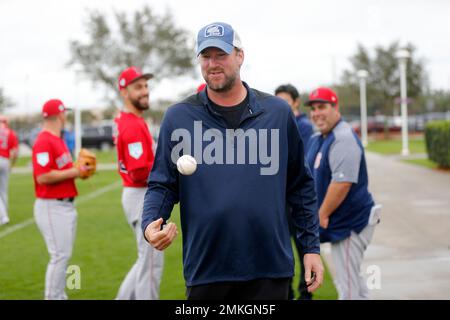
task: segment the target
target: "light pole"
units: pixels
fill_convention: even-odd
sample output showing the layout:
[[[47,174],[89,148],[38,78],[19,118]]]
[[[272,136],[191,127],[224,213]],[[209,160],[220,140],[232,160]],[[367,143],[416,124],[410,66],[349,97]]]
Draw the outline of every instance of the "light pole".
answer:
[[[368,71],[364,70],[358,70],[357,73],[357,77],[359,78],[360,90],[360,97],[361,119],[361,133],[362,143],[364,147],[366,147],[368,143],[367,120],[367,110],[366,87],[366,80],[369,74]]]
[[[402,155],[409,155],[408,140],[408,126],[407,103],[407,84],[406,77],[407,65],[407,61],[410,57],[409,51],[405,49],[401,49],[397,51],[396,56],[399,62],[400,74],[401,96],[401,106],[402,128]]]
[[[76,154],[77,156],[81,149],[82,128],[81,121],[81,109],[79,105],[77,105],[74,109],[74,121],[75,141],[75,156]]]
[[[80,150],[81,150],[82,144],[81,146],[82,134],[81,109],[79,99],[79,83],[81,80],[81,73],[80,71],[76,71],[76,78],[75,91],[76,97],[75,95],[76,106],[74,109],[74,121],[75,143],[75,155],[78,155]]]

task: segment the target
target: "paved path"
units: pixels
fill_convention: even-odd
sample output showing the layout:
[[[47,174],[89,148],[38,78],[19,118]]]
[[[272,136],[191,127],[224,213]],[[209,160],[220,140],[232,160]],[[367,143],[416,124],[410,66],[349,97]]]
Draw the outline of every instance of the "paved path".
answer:
[[[377,203],[383,204],[382,221],[377,227],[372,243],[367,250],[362,270],[366,271],[368,267],[374,265],[379,266],[381,273],[381,290],[371,290],[371,298],[376,299],[450,299],[450,172],[433,170],[401,162],[396,157],[386,157],[371,153],[367,153],[370,189]],[[329,254],[329,246],[324,246],[325,258],[333,270]]]

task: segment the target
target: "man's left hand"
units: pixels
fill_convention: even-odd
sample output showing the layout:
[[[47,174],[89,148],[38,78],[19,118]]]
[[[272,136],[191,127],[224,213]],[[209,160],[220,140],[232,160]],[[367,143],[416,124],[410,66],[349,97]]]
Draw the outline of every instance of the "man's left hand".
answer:
[[[307,287],[308,292],[312,293],[320,287],[323,282],[324,269],[320,255],[313,253],[308,253],[310,254],[305,254],[303,259],[304,261],[305,275],[305,279]]]

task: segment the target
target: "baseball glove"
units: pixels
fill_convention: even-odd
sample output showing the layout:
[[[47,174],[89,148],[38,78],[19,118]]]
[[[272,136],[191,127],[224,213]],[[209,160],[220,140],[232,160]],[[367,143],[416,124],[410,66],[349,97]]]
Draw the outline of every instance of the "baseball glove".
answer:
[[[75,164],[76,167],[78,168],[80,173],[79,177],[82,179],[86,179],[92,176],[96,171],[96,155],[92,152],[86,149],[82,148],[78,154],[78,158]]]

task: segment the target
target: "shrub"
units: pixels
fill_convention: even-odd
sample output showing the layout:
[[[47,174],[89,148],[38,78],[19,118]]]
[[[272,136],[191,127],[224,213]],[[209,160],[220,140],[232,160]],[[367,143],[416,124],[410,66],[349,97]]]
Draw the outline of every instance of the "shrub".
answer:
[[[437,163],[441,167],[446,168],[450,168],[450,121],[432,121],[427,124],[425,128],[425,137],[426,147],[429,159]]]

